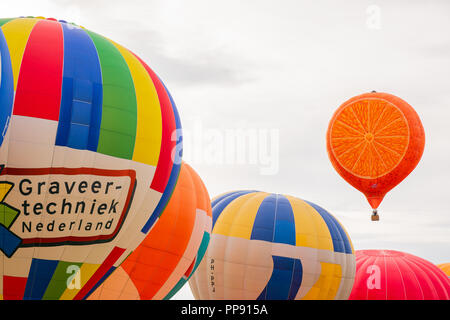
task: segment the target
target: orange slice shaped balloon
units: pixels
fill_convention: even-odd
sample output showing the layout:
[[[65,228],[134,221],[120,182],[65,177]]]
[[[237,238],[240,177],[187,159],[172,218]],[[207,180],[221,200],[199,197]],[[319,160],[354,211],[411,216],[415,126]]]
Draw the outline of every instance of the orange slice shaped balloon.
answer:
[[[415,110],[405,101],[393,95],[386,93],[371,92],[354,97],[342,104],[335,112],[329,124],[327,135],[327,149],[330,160],[337,172],[349,183],[364,194],[373,209],[372,220],[378,220],[377,209],[386,194],[412,172],[420,160],[424,150],[425,138],[424,130],[420,119]]]

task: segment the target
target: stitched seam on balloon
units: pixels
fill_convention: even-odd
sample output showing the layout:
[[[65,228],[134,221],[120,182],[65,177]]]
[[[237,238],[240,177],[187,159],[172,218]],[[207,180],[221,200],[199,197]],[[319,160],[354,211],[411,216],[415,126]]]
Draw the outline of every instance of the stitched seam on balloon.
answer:
[[[407,295],[406,288],[403,276],[401,271],[398,265],[397,260],[394,256],[392,259],[400,275],[401,281],[403,288],[404,299],[408,299]],[[401,259],[402,259],[402,257],[398,258]]]
[[[413,263],[422,270],[426,269],[428,271],[433,275],[436,280],[438,280],[441,285],[442,283],[438,275],[435,273],[435,269],[430,266],[428,262],[421,258],[414,256],[411,255],[409,261],[415,262]],[[437,298],[439,295],[436,289],[436,287],[431,279],[428,273],[424,273],[427,277],[428,282],[431,282],[431,286]],[[443,289],[444,293],[447,290]]]

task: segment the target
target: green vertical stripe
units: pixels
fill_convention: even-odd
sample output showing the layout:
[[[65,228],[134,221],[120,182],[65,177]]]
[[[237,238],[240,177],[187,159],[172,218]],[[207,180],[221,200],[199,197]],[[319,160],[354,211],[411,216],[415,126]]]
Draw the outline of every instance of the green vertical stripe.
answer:
[[[57,266],[55,271],[49,284],[42,299],[45,300],[58,300],[68,287],[67,285],[68,279],[74,275],[74,271],[67,270],[71,266],[76,266],[81,268],[82,263],[77,263],[60,261]]]
[[[0,20],[0,27],[1,27],[8,22],[17,18],[3,18],[1,19]]]
[[[99,142],[97,152],[108,155],[126,159],[132,159],[136,135],[137,119],[137,105],[135,89],[132,77],[126,61],[115,46],[107,39],[93,32],[85,30],[91,38],[97,50],[101,67],[103,86],[103,94],[102,117],[100,131]]]

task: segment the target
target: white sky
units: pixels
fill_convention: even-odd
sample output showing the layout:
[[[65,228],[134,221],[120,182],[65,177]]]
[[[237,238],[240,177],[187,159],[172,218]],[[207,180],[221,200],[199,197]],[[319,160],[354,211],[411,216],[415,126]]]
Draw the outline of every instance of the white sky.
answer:
[[[19,1],[0,1],[1,17],[32,16],[54,17],[76,23],[112,39],[133,51],[146,61],[163,80],[174,98],[180,113],[186,141],[185,149],[186,159],[200,174],[212,196],[231,190],[248,188],[293,195],[317,203],[335,215],[347,228],[356,250],[372,248],[403,250],[437,263],[450,262],[450,222],[449,207],[450,157],[448,121],[450,114],[450,1],[367,1],[363,0],[339,1],[329,0],[309,1],[287,0],[279,1],[253,0],[241,1],[193,0],[127,1],[97,0]],[[423,123],[427,138],[424,156],[414,172],[386,196],[380,208],[381,221],[371,224],[369,206],[362,194],[347,184],[334,170],[328,160],[325,144],[325,134],[329,120],[337,107],[349,97],[373,90],[389,92],[406,100],[418,111]],[[193,149],[208,150],[214,141],[208,136],[195,140],[194,133],[199,124],[204,133],[214,131],[224,134],[226,130],[252,128],[262,130],[276,129],[279,133],[278,174],[262,175],[257,164],[216,164],[193,157]],[[192,295],[187,284],[174,298],[191,299]],[[374,9],[379,11],[379,20],[375,20]]]

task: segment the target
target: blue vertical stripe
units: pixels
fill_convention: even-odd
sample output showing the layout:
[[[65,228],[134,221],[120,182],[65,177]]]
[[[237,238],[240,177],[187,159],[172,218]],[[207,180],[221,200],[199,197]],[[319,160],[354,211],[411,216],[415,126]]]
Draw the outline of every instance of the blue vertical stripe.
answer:
[[[315,209],[321,216],[325,222],[330,232],[333,244],[334,250],[335,252],[352,253],[352,249],[348,238],[345,232],[339,222],[329,213],[326,210],[315,204],[307,201],[304,201]]]
[[[296,246],[295,225],[294,216],[292,207],[289,201],[286,197],[282,195],[278,195],[276,213],[275,226],[275,230],[273,242],[279,243],[283,243]]]
[[[250,240],[260,240],[272,242],[274,239],[275,219],[275,215],[277,204],[277,195],[273,194],[270,194],[262,201],[258,209],[254,222],[252,230]]]
[[[51,280],[59,261],[51,260],[33,259],[30,269],[26,286],[24,296],[24,300],[41,300],[44,295],[47,288]]]
[[[55,144],[61,146],[65,146],[77,149],[86,150],[97,151],[100,130],[103,96],[101,66],[95,45],[87,33],[82,29],[66,23],[61,23],[63,29],[64,39],[64,61],[62,91],[59,120],[56,140]]]
[[[274,264],[272,274],[267,284],[258,297],[257,300],[293,300],[297,294],[301,284],[303,271],[302,270],[302,265],[300,260],[286,257],[276,256],[272,256],[273,262]]]
[[[6,40],[2,31],[0,27],[0,60],[1,64],[0,69],[1,69],[0,80],[0,124],[0,146],[1,146],[9,124],[9,120],[12,112],[14,97],[14,83],[12,67],[9,50],[7,44]]]
[[[300,288],[302,282],[303,274],[303,269],[301,261],[302,260],[294,259],[294,265],[292,278],[291,285],[288,298],[290,300],[294,300]]]
[[[159,79],[161,83],[164,87],[167,93],[171,103],[174,115],[176,127],[176,144],[174,152],[176,154],[172,154],[172,158],[175,166],[180,166],[181,168],[183,149],[183,144],[182,127],[180,117],[175,103],[169,91],[163,82]],[[174,138],[173,136],[172,139]]]
[[[282,195],[270,194],[261,203],[257,213],[255,219],[250,239],[255,240],[260,240],[295,245],[295,227],[293,211],[288,199]]]

